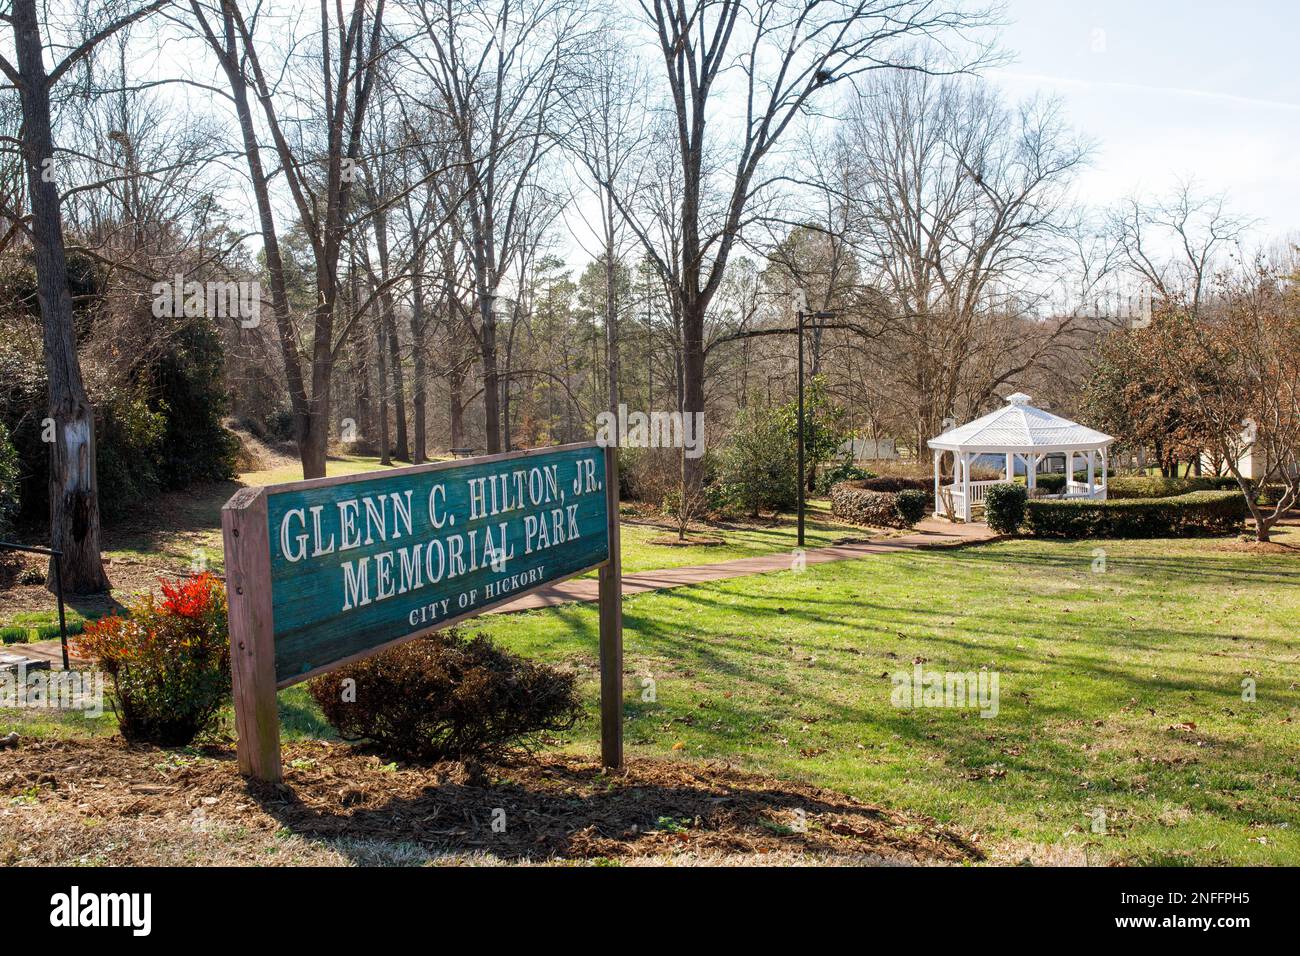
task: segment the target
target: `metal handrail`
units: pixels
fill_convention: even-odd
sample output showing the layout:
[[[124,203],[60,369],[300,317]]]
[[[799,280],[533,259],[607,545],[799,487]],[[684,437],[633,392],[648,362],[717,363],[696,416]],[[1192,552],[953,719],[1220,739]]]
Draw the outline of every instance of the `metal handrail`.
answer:
[[[55,586],[61,635],[61,646],[63,667],[65,671],[70,669],[69,658],[68,639],[65,616],[65,610],[61,574],[61,561],[63,554],[61,550],[23,545],[11,542],[0,541],[0,550],[10,550],[43,555],[55,558],[52,563],[54,571]]]

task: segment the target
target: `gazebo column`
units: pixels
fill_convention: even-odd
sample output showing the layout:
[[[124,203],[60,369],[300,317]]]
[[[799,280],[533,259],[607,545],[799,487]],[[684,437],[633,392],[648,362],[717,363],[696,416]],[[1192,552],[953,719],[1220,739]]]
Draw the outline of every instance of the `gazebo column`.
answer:
[[[1101,475],[1100,498],[1104,501],[1108,495],[1108,449],[1103,446],[1100,451],[1101,465]]]
[[[934,452],[934,492],[935,510],[934,512],[936,516],[944,516],[945,512],[943,511],[942,498],[940,493],[941,485],[941,474],[940,465],[943,452],[936,449]]]
[[[1091,498],[1095,496],[1095,489],[1094,485],[1095,477],[1095,452],[1090,449],[1087,453],[1088,475],[1087,474],[1088,486],[1088,497]]]
[[[1005,457],[1005,476],[1007,482],[1012,482],[1014,479],[1014,453],[1008,452]]]
[[[962,457],[963,495],[963,520],[968,523],[972,520],[971,492],[970,487],[970,452],[963,452]]]
[[[1039,461],[1039,456],[1035,453],[1030,453],[1025,455],[1027,474],[1027,479],[1026,483],[1028,491],[1028,496],[1032,498],[1036,490],[1036,474]]]
[[[1074,450],[1066,450],[1065,457],[1065,473],[1066,481],[1064,489],[1064,493],[1068,497],[1070,490],[1070,486],[1073,481],[1074,467]]]

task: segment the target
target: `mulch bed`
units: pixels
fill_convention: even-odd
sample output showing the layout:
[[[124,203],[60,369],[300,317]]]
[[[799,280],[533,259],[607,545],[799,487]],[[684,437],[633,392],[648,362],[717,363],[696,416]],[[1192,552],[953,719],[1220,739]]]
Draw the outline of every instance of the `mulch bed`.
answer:
[[[294,834],[312,841],[376,841],[452,852],[489,854],[496,860],[527,861],[735,856],[761,860],[764,854],[815,862],[958,863],[983,858],[980,850],[960,834],[925,817],[898,813],[820,788],[745,773],[724,764],[634,758],[623,771],[608,773],[591,760],[563,754],[524,755],[499,764],[394,765],[352,746],[322,742],[286,745],[284,785],[251,784],[239,776],[232,748],[226,745],[172,751],[126,744],[118,738],[81,738],[69,740],[23,740],[17,749],[0,750],[0,864],[96,861],[131,865],[157,861],[149,847],[170,837],[190,839],[196,813],[211,827],[235,833]],[[138,825],[153,834],[142,848],[121,840],[106,849],[94,840],[106,823],[111,832]],[[42,851],[41,834],[59,833],[58,851]],[[505,832],[493,831],[494,811],[504,811]]]

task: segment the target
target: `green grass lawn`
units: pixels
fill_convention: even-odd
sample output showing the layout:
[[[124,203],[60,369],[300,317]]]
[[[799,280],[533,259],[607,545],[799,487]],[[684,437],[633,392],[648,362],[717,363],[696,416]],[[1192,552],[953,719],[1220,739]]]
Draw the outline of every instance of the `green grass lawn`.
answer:
[[[1101,542],[1079,542],[1020,540],[958,550],[899,553],[632,597],[624,601],[628,753],[670,759],[726,760],[757,771],[814,782],[896,808],[924,812],[978,835],[992,859],[1165,864],[1300,864],[1300,556],[1241,553],[1210,540]],[[590,754],[598,748],[595,607],[575,605],[524,614],[480,618],[476,625],[516,652],[579,669],[591,716],[556,745]],[[892,673],[911,672],[918,661],[926,671],[996,671],[1000,694],[995,718],[956,708],[899,709],[891,704]],[[280,694],[286,739],[331,735],[302,685]],[[30,734],[110,733],[113,722],[10,713],[4,722]],[[1242,681],[1254,681],[1256,700],[1243,700]]]
[[[722,543],[678,545],[672,542],[677,533],[668,527],[624,520],[621,530],[621,548],[624,573],[708,564],[781,552],[792,552],[797,543],[797,520],[794,514],[783,514],[769,521],[740,523],[707,529],[703,535],[722,538]],[[828,499],[809,501],[805,526],[805,547],[809,549],[826,546],[844,538],[864,538],[872,536],[873,532],[838,520],[831,516]]]
[[[629,752],[652,756],[734,760],[752,769],[809,780],[899,808],[919,810],[978,833],[999,855],[1156,863],[1300,863],[1300,559],[1220,552],[1208,541],[1105,542],[1105,572],[1093,571],[1096,543],[1017,541],[964,550],[897,554],[630,598],[625,604]],[[574,606],[483,621],[483,629],[518,652],[583,668],[595,705],[595,609]],[[939,671],[997,671],[1001,711],[991,720],[965,709],[897,709],[891,705],[891,673],[912,670],[915,661]],[[574,733],[570,745],[591,751],[597,734],[594,722]],[[1243,701],[1242,680],[1255,680],[1256,701]],[[653,685],[654,703],[641,700]]]

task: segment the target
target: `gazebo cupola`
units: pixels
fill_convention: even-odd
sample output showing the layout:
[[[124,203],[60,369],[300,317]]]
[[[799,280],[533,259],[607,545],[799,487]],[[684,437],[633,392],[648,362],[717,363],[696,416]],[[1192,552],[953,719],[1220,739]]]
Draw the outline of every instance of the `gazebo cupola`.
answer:
[[[1008,396],[1006,406],[929,440],[928,445],[933,450],[936,515],[970,521],[975,510],[982,509],[987,487],[1015,479],[1017,460],[1023,461],[1030,496],[1037,495],[1036,475],[1042,462],[1051,454],[1064,455],[1066,482],[1060,497],[1106,499],[1107,451],[1113,437],[1030,405],[1030,396],[1020,392]],[[983,456],[993,456],[1005,463],[1005,477],[993,480],[971,480],[971,463]],[[942,485],[940,461],[945,452],[954,454],[953,482]],[[1075,455],[1086,459],[1086,481],[1075,481]]]

